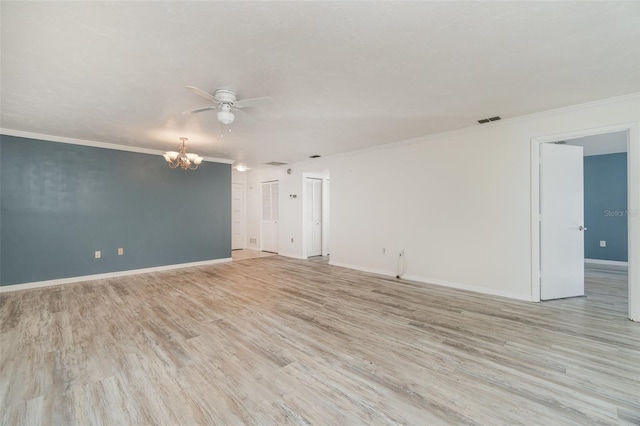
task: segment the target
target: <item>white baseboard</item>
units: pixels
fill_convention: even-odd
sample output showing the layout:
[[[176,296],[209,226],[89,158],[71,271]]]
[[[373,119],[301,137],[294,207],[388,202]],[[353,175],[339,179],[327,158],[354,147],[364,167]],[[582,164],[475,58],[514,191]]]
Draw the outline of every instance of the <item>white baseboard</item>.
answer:
[[[599,259],[591,259],[585,258],[584,260],[585,264],[594,264],[612,266],[628,266],[628,262],[620,261],[603,260]]]
[[[215,264],[228,262],[232,261],[232,258],[225,258],[177,264],[130,270],[112,272],[92,275],[71,277],[58,279],[9,285],[4,286],[0,286],[0,293],[30,289],[53,286],[77,282],[88,281],[110,278],[154,272]]]
[[[427,284],[431,284],[479,293],[488,295],[497,296],[513,299],[531,302],[532,299],[530,294],[521,294],[503,290],[459,283],[443,280],[431,278],[427,278],[411,275],[403,275],[402,278]]]
[[[328,265],[341,267],[355,270],[364,272],[373,273],[390,277],[395,277],[396,275],[392,272],[380,269],[370,268],[339,262],[337,262],[330,260]]]
[[[278,255],[291,258],[300,259],[305,259],[300,255],[291,253],[279,252]]]
[[[475,292],[477,293],[503,297],[513,299],[527,301],[532,301],[530,294],[522,294],[501,290],[453,282],[444,280],[429,278],[413,275],[403,274],[402,279],[414,281],[427,284],[432,284],[457,289]],[[333,266],[338,266],[365,272],[373,273],[390,277],[396,277],[395,273],[389,271],[371,268],[362,267],[354,265],[330,261],[329,264]]]

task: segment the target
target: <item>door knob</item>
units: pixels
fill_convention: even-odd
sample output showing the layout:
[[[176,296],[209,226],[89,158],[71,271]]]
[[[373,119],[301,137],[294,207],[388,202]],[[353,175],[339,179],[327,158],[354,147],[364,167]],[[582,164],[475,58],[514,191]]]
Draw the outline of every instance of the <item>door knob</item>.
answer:
[[[586,231],[587,229],[587,228],[581,225],[580,225],[578,229],[581,231]]]

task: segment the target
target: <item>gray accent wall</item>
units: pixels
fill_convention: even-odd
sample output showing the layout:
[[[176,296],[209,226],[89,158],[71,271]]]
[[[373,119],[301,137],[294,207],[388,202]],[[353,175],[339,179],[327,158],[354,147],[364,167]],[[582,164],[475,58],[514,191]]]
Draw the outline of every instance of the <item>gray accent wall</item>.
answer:
[[[0,135],[0,285],[7,285],[225,258],[231,257],[231,164],[204,162],[196,171],[171,170],[161,156],[37,140]],[[94,259],[95,250],[101,250],[102,259]],[[117,256],[118,247],[124,248],[124,256]]]
[[[613,154],[589,156],[584,157],[584,210],[586,231],[585,236],[585,258],[616,261],[628,261],[627,173],[627,153],[618,153]],[[600,247],[600,240],[606,241],[606,247]]]

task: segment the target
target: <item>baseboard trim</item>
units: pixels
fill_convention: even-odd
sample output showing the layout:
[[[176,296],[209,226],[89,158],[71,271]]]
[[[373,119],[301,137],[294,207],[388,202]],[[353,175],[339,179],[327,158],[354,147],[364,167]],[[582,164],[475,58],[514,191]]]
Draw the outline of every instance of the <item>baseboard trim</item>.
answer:
[[[532,301],[530,294],[522,294],[501,290],[479,286],[465,284],[438,279],[428,278],[412,275],[403,275],[401,279],[405,279],[427,284],[432,284],[451,288],[473,292],[486,295],[496,296],[525,301],[530,302]]]
[[[612,266],[628,266],[628,262],[622,261],[600,260],[602,259],[591,259],[585,258],[584,261],[585,264],[594,264]]]
[[[299,255],[291,253],[279,252],[278,255],[281,256],[297,259],[305,259],[300,255]]]
[[[328,265],[346,268],[369,273],[373,273],[390,277],[395,277],[395,274],[391,272],[385,270],[372,268],[363,267],[347,263],[337,262],[330,260]]]
[[[233,261],[231,257],[225,258],[177,264],[167,265],[131,270],[119,271],[92,275],[71,277],[58,279],[9,285],[4,286],[0,286],[0,293],[54,286],[77,282],[88,281],[140,274],[192,267],[209,265]]]
[[[408,280],[426,284],[431,284],[488,295],[496,296],[531,302],[532,300],[530,294],[522,294],[505,291],[489,288],[453,282],[439,279],[427,278],[415,275],[409,275],[405,274],[401,278]],[[329,264],[333,266],[345,267],[345,268],[392,277],[396,276],[395,274],[389,271],[378,269],[362,267],[350,264],[330,261]]]

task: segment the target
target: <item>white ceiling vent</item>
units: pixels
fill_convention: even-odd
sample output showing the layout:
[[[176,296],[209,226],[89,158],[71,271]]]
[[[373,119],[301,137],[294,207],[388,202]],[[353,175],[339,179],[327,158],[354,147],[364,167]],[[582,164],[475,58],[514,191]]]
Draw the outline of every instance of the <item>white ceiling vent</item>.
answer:
[[[288,163],[285,162],[271,161],[272,162],[264,163],[263,164],[267,165],[276,166],[280,166],[288,164]]]

